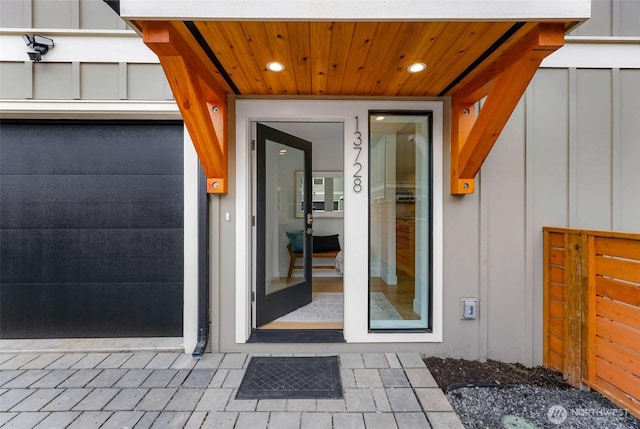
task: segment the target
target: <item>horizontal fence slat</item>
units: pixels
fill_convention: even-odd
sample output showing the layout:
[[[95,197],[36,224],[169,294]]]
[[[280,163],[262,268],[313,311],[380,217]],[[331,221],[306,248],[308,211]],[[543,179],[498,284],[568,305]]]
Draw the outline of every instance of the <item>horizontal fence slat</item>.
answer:
[[[596,274],[614,278],[634,283],[640,283],[640,262],[606,257],[598,255],[596,258]]]
[[[560,248],[564,248],[564,234],[558,233],[551,233],[549,234],[549,238],[550,246],[553,247]]]
[[[549,351],[548,360],[548,365],[550,369],[553,369],[562,372],[563,368],[563,361],[562,354],[560,354],[552,350]]]
[[[596,335],[608,341],[619,344],[624,347],[633,350],[637,350],[640,345],[640,331],[625,326],[600,317],[596,317]]]
[[[628,394],[635,399],[640,399],[640,378],[633,375],[619,367],[610,363],[599,357],[596,357],[596,372],[597,376]]]
[[[628,239],[597,237],[595,241],[596,245],[596,254],[601,255],[605,255],[629,259],[640,261],[640,240],[636,241]]]
[[[600,378],[596,378],[596,383],[591,385],[593,388],[615,403],[622,408],[628,409],[635,417],[640,419],[640,401],[632,397],[621,390]]]
[[[557,336],[561,338],[563,338],[564,334],[564,324],[563,320],[554,317],[550,317],[552,318],[549,318],[549,330],[552,334]]]
[[[564,342],[562,338],[554,335],[550,335],[549,338],[549,347],[550,351],[553,351],[560,354],[560,355],[564,356]]]
[[[564,256],[565,258],[565,253],[564,249],[555,248],[551,248],[549,252],[549,263],[552,265],[563,266],[565,265]]]
[[[550,280],[555,283],[564,284],[564,269],[561,267],[551,266],[550,269]]]
[[[607,278],[596,276],[596,294],[600,296],[612,298],[611,299],[635,306],[640,306],[640,285],[636,285],[622,282]]]
[[[596,355],[612,363],[621,367],[625,370],[635,375],[640,377],[640,354],[631,350],[621,347],[618,345],[604,340],[600,337],[596,337]]]
[[[564,304],[561,302],[552,299],[551,301],[550,299],[550,316],[553,317],[560,319],[564,319]]]
[[[640,329],[640,308],[620,303],[601,297],[596,297],[596,315],[610,319],[627,326],[636,329]]]
[[[551,284],[550,289],[550,297],[555,300],[562,302],[564,302],[564,286],[559,284]]]

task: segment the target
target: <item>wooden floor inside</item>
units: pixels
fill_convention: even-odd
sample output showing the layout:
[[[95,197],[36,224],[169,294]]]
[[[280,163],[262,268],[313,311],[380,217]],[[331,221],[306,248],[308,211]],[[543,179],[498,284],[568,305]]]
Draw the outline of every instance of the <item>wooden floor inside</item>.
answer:
[[[381,292],[393,306],[404,320],[419,320],[420,316],[413,311],[413,302],[415,295],[415,282],[414,278],[398,270],[398,285],[388,285],[380,278],[371,278],[370,286],[372,292]],[[259,329],[343,329],[343,323],[339,322],[279,322],[275,321],[266,324],[259,327]],[[326,277],[313,278],[312,289],[312,293],[343,293],[343,278]]]

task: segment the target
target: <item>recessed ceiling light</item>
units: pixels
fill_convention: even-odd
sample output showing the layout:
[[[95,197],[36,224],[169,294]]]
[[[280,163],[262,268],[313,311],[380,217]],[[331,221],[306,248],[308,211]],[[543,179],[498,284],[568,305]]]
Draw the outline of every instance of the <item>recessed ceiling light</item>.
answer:
[[[285,67],[284,66],[283,64],[279,62],[273,61],[266,64],[267,69],[273,72],[279,72],[283,71]]]
[[[383,116],[378,116],[374,119],[377,121],[382,121],[386,118]]]
[[[411,73],[416,73],[424,71],[427,67],[428,66],[424,63],[418,62],[419,63],[414,63],[408,66],[407,71]]]

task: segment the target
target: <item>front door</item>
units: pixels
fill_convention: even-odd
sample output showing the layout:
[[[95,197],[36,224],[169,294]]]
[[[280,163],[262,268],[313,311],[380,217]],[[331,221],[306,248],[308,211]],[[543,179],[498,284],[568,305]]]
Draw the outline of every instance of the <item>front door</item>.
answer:
[[[256,192],[257,190],[255,304],[256,328],[310,303],[312,299],[311,265],[312,245],[312,212],[311,189],[312,143],[262,124],[258,123],[256,136],[257,168]]]

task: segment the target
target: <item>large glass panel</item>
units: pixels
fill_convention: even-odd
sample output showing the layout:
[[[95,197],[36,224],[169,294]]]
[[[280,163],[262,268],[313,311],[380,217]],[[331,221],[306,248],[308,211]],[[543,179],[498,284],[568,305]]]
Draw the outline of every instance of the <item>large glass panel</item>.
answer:
[[[266,173],[265,182],[266,196],[265,200],[266,206],[265,219],[266,223],[265,250],[265,294],[269,294],[300,283],[305,280],[303,276],[304,270],[297,268],[303,266],[304,260],[304,240],[305,220],[302,215],[298,216],[296,204],[297,195],[303,195],[304,181],[304,151],[275,142],[266,140]]]
[[[430,243],[431,205],[431,147],[430,112],[397,113],[387,112],[370,112],[369,121],[370,173],[370,235],[369,328],[373,330],[428,330],[430,326],[430,277],[431,247]]]

